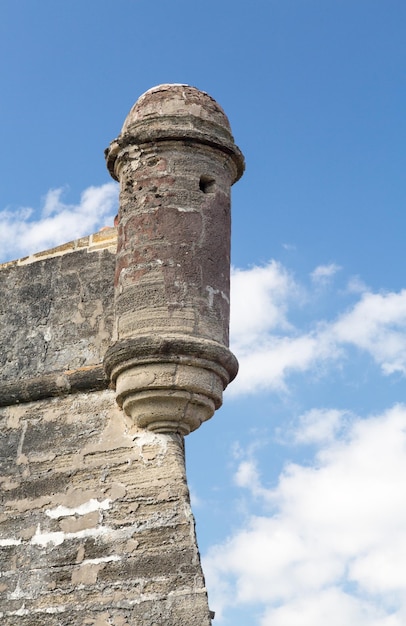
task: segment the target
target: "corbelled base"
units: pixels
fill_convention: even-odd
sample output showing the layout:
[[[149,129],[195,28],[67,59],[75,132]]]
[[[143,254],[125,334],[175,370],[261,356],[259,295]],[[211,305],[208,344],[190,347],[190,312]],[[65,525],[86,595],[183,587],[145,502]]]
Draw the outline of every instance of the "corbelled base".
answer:
[[[116,388],[116,398],[118,403],[137,426],[161,433],[176,432],[185,435],[197,429],[201,423],[211,418],[217,408],[221,407],[223,390],[236,375],[238,366],[236,359],[226,347],[209,341],[186,338],[140,337],[136,339],[117,343],[110,348],[105,358],[105,369]]]

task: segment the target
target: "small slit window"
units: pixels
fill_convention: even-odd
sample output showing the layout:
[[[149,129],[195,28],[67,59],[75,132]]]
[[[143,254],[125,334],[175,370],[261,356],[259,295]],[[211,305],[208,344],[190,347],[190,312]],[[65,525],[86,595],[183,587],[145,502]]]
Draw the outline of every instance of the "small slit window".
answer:
[[[215,190],[215,179],[211,177],[206,175],[202,175],[200,178],[199,182],[199,186],[200,190],[204,193],[213,193]]]

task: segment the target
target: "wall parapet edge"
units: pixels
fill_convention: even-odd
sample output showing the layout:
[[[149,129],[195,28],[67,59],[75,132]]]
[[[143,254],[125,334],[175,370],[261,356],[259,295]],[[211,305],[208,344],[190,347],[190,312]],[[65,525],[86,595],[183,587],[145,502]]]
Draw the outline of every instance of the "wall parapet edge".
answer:
[[[117,227],[105,227],[96,233],[73,240],[55,247],[48,249],[23,257],[0,264],[0,271],[10,267],[27,265],[41,260],[64,255],[86,248],[88,252],[93,252],[97,250],[104,249],[110,250],[112,253],[116,253],[117,239]]]

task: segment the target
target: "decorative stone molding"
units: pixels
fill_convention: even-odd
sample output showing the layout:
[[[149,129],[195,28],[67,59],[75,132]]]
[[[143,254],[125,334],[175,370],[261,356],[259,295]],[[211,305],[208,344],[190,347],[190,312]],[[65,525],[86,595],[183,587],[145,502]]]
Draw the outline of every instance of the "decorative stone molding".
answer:
[[[106,371],[116,388],[117,402],[138,425],[153,431],[164,432],[178,432],[185,435],[199,427],[202,422],[210,418],[222,402],[222,391],[237,374],[238,364],[233,354],[226,348],[214,342],[179,336],[168,337],[150,336],[127,340],[116,344],[107,353],[105,359]]]

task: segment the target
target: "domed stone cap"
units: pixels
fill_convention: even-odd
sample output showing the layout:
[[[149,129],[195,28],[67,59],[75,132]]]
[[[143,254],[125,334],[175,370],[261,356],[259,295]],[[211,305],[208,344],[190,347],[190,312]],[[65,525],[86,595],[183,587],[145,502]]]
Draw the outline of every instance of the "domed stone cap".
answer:
[[[210,121],[227,130],[231,137],[231,129],[228,119],[223,110],[218,104],[210,95],[191,86],[180,84],[163,84],[150,89],[141,96],[134,105],[128,115],[125,121],[122,129],[122,133],[131,132],[131,125],[147,118],[154,118],[158,116],[186,116],[191,115],[202,120]]]
[[[106,152],[107,166],[113,178],[117,179],[114,169],[116,159],[120,151],[128,145],[138,145],[155,141],[174,140],[192,140],[215,147],[231,155],[236,167],[235,183],[242,175],[245,167],[244,158],[239,148],[235,145],[228,119],[223,110],[212,97],[194,87],[180,84],[163,84],[150,89],[139,98],[130,111],[124,123],[120,136],[112,142]]]

